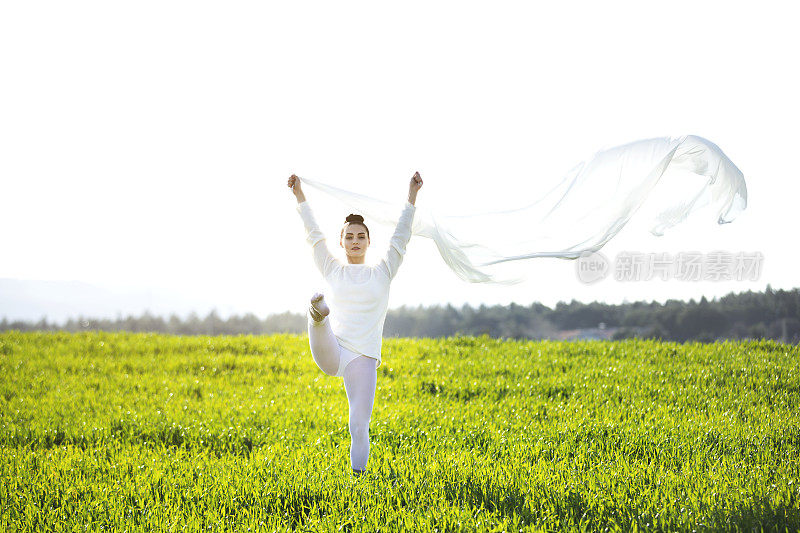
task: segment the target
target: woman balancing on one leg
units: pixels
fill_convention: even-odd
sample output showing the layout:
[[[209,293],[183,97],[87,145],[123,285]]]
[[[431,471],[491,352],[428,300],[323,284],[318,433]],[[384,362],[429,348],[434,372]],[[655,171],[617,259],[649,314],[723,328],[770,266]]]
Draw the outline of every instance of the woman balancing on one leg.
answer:
[[[349,428],[351,436],[350,459],[354,474],[359,475],[365,471],[369,453],[369,423],[373,406],[377,377],[377,368],[381,363],[382,332],[388,305],[390,284],[402,262],[411,233],[416,196],[423,183],[418,172],[410,180],[408,197],[387,251],[381,261],[373,265],[365,265],[365,254],[370,243],[369,231],[360,215],[349,215],[341,231],[339,243],[346,253],[347,263],[343,263],[331,255],[302,190],[300,178],[293,174],[287,181],[298,201],[297,209],[304,222],[308,243],[312,246],[314,261],[331,289],[330,300],[332,312],[321,293],[314,294],[311,299],[308,314],[308,330],[310,347],[314,361],[328,375],[342,377],[349,404]]]

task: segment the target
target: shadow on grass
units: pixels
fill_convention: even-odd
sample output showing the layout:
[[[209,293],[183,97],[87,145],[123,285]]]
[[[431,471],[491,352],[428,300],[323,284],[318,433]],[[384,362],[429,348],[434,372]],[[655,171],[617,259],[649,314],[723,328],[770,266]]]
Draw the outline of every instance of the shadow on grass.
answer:
[[[609,507],[599,509],[590,502],[586,495],[572,491],[565,496],[546,491],[526,492],[514,486],[506,486],[483,479],[469,478],[459,482],[445,481],[442,487],[444,498],[454,505],[474,509],[486,509],[522,526],[539,525],[548,520],[558,520],[560,529],[582,525],[595,529],[607,528],[624,530],[643,529],[660,529],[671,530],[689,528],[699,531],[733,530],[800,531],[800,499],[792,497],[790,502],[775,506],[765,500],[754,500],[733,509],[721,507],[711,508],[688,522],[683,515],[663,515],[657,518],[647,514],[653,509],[643,510]]]
[[[559,494],[542,487],[533,487],[531,491],[485,479],[472,477],[458,480],[437,480],[430,489],[436,493],[434,497],[449,502],[454,507],[475,511],[483,509],[504,519],[517,527],[546,525],[557,529],[622,530],[661,530],[666,531],[685,530],[708,531],[731,530],[797,531],[800,527],[800,509],[796,498],[777,507],[764,500],[753,500],[737,507],[723,506],[708,508],[698,516],[675,513],[653,513],[653,506],[642,510],[610,505],[593,505],[588,495],[573,491],[566,495]],[[336,495],[328,491],[304,488],[271,494],[267,501],[240,502],[225,508],[226,514],[234,518],[250,506],[257,505],[273,516],[280,516],[284,524],[293,530],[302,530],[314,524],[331,521],[339,531],[362,529],[363,524],[334,502]],[[366,493],[367,501],[361,502],[371,509],[371,501],[382,489],[380,485],[389,482],[389,478],[373,478],[370,488]],[[390,521],[401,514],[396,504],[383,509],[384,519]],[[417,507],[419,495],[411,495],[403,506]],[[436,515],[436,510],[420,505],[419,513]]]

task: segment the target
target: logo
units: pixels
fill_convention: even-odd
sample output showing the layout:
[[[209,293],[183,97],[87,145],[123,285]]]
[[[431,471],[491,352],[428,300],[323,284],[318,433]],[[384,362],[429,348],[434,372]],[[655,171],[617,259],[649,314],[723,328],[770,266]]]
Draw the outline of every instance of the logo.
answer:
[[[576,271],[578,279],[582,282],[588,284],[594,283],[606,277],[609,271],[609,261],[603,253],[595,252],[583,252],[576,261]]]

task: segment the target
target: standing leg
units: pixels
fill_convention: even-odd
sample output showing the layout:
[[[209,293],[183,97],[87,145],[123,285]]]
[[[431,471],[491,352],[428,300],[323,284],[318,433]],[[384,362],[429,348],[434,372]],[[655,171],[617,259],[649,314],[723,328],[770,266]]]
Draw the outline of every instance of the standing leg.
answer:
[[[349,428],[351,435],[351,446],[350,450],[351,466],[354,471],[361,473],[366,469],[369,453],[369,423],[373,406],[377,379],[377,373],[375,359],[362,355],[351,361],[344,370],[343,378],[349,404]]]
[[[336,338],[331,328],[327,314],[323,316],[316,310],[321,306],[320,302],[324,302],[321,294],[317,293],[312,298],[312,304],[309,308],[308,314],[308,331],[310,347],[314,361],[323,372],[334,377],[338,370],[340,355],[340,347]],[[327,305],[323,309],[327,311]],[[321,317],[321,321],[315,319]]]

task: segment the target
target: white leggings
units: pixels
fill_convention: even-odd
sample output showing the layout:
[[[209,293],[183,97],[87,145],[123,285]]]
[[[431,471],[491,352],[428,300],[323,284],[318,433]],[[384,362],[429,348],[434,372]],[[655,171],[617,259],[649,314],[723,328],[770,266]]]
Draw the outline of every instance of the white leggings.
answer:
[[[310,347],[314,361],[322,371],[329,375],[342,377],[349,404],[349,429],[351,436],[350,456],[352,469],[362,471],[366,469],[369,453],[369,423],[373,406],[377,379],[377,359],[355,353],[339,345],[330,325],[328,315],[320,322],[315,322],[308,312],[308,330]]]

